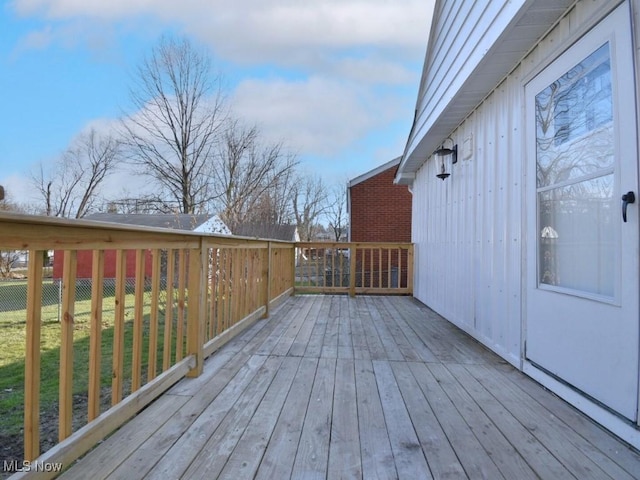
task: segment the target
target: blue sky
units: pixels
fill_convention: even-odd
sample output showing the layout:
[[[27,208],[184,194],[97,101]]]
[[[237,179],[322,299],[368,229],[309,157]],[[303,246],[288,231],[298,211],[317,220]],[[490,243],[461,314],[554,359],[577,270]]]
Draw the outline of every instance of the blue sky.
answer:
[[[132,70],[163,34],[185,35],[210,53],[217,69],[224,75],[234,112],[249,123],[257,123],[266,139],[283,140],[298,156],[303,169],[323,176],[329,184],[357,176],[401,154],[411,125],[434,0],[233,0],[108,0],[12,0],[0,6],[0,112],[0,183],[7,189],[10,201],[27,202],[31,200],[27,176],[40,164],[52,163],[78,134],[91,126],[107,130],[123,112],[132,113],[128,97]]]

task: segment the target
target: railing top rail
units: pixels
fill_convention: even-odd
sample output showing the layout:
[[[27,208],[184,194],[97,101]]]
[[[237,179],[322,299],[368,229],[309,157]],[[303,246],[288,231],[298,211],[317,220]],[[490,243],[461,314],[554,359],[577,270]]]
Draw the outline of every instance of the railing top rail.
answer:
[[[255,243],[269,242],[286,247],[293,247],[293,242],[270,239],[263,239],[175,229],[125,224],[82,219],[71,219],[19,214],[7,213],[2,212],[0,216],[0,248],[24,250],[28,249],[103,248],[142,248],[146,246],[150,248],[164,245],[177,248],[185,248],[196,247],[201,239],[221,246],[236,247],[249,246]]]
[[[414,245],[410,242],[321,242],[314,241],[310,242],[297,242],[294,244],[298,247],[316,247],[316,246],[328,248],[328,247],[335,248],[385,248],[383,249],[392,248],[408,248]]]

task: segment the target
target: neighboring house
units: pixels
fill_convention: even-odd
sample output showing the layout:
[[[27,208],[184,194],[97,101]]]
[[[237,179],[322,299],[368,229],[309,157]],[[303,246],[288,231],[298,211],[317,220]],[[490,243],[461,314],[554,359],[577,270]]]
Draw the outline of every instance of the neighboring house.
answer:
[[[128,214],[106,213],[97,213],[86,216],[82,219],[88,220],[122,224],[130,225],[191,231],[202,233],[212,233],[230,235],[231,231],[217,215],[201,214]]]
[[[638,79],[640,24],[640,0],[491,0],[484,2],[437,0],[416,108],[416,116],[395,181],[411,187],[413,194],[413,241],[415,245],[415,296],[513,364],[635,446],[640,447],[639,415],[639,237],[638,206],[627,192],[638,192]],[[441,166],[433,153],[443,146],[451,150],[458,145],[457,163],[452,164],[453,155],[444,156],[447,178],[440,180]]]
[[[300,237],[296,225],[284,225],[261,223],[247,223],[239,225],[233,235],[246,237],[296,242],[300,241]]]
[[[407,186],[394,184],[394,177],[402,157],[398,157],[349,181],[347,193],[347,207],[349,215],[349,242],[411,242],[412,196]],[[406,254],[399,256],[393,251],[390,263],[387,258],[381,260],[377,257],[372,259],[365,256],[365,278],[356,278],[357,286],[368,285],[370,281],[374,287],[387,287],[390,272],[393,288],[398,286],[398,266],[401,270],[401,279],[406,279],[407,269],[407,259]],[[357,272],[362,270],[363,258],[360,254],[357,258]],[[382,278],[382,285],[377,284]],[[379,271],[382,267],[381,276]]]
[[[230,235],[230,231],[224,223],[215,215],[169,214],[126,214],[96,213],[82,218],[86,220],[158,228],[165,228],[203,233],[212,233]],[[91,278],[92,266],[92,255],[90,251],[77,251],[77,279]],[[116,258],[116,250],[106,250],[105,255],[105,271],[104,278],[115,278]],[[58,279],[62,277],[63,259],[63,252],[57,250],[54,254],[53,271],[53,278]],[[126,278],[135,278],[135,251],[129,250],[126,254]],[[151,277],[151,253],[148,249],[145,254],[145,274]]]
[[[412,196],[407,186],[394,184],[395,173],[400,162],[399,157],[349,181],[347,196],[347,206],[350,220],[349,241],[354,242],[411,242]]]

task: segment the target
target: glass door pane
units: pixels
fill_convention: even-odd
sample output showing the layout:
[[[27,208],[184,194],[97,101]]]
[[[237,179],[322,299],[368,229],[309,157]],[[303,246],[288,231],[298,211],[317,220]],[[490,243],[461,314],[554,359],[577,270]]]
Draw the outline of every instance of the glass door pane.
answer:
[[[614,200],[614,163],[613,106],[609,44],[606,43],[535,96],[536,120],[536,178],[538,202],[538,284],[610,297],[615,297],[616,255],[616,227],[613,223],[618,214]]]

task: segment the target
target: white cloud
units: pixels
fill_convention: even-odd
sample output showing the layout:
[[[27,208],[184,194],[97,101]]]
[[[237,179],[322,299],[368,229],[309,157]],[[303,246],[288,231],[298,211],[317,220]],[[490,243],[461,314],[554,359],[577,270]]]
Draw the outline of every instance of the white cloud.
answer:
[[[28,177],[24,175],[14,174],[0,179],[0,183],[5,189],[6,199],[12,203],[23,204],[28,204],[32,203],[38,199],[37,195]]]
[[[253,79],[242,82],[238,87],[232,100],[233,108],[240,116],[258,124],[263,134],[272,141],[284,140],[295,150],[311,155],[334,155],[364,135],[368,130],[378,128],[397,119],[401,112],[396,98],[380,97],[373,91],[356,84],[341,82],[326,78],[313,77],[306,81],[262,80]]]
[[[108,20],[138,19],[147,23],[152,19],[171,24],[178,24],[188,33],[208,44],[220,57],[237,62],[273,62],[286,65],[304,65],[311,60],[333,53],[354,49],[371,48],[393,52],[393,61],[399,61],[424,50],[431,12],[430,2],[422,0],[319,0],[305,2],[294,0],[187,0],[120,0],[98,1],[74,0],[14,0],[12,6],[18,14],[26,16],[44,16],[47,20],[62,21],[81,20],[85,25],[92,20],[104,27]]]
[[[49,46],[54,40],[54,35],[50,24],[44,28],[40,30],[30,32],[27,36],[22,39],[18,48],[20,50],[39,49],[43,49]]]
[[[424,54],[434,0],[132,0],[13,0],[11,6],[18,15],[46,20],[47,26],[23,39],[23,48],[45,48],[52,43],[72,47],[105,41],[107,51],[115,31],[147,36],[155,28],[153,37],[165,28],[177,29],[208,46],[218,59],[232,64],[248,66],[252,78],[239,79],[232,93],[231,104],[237,115],[248,121],[257,123],[268,140],[283,141],[301,155],[341,158],[341,154],[358,149],[359,142],[412,115],[415,89],[419,81],[419,64]],[[397,156],[398,145],[393,145],[381,155]]]
[[[380,55],[372,56],[365,58],[348,58],[337,62],[333,62],[332,67],[328,69],[330,73],[337,77],[346,78],[364,85],[368,84],[405,85],[410,85],[417,82],[418,79],[417,72],[399,63],[388,59]]]

